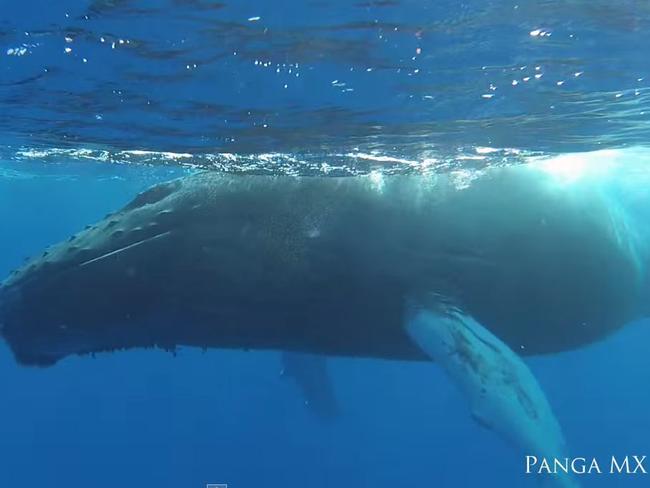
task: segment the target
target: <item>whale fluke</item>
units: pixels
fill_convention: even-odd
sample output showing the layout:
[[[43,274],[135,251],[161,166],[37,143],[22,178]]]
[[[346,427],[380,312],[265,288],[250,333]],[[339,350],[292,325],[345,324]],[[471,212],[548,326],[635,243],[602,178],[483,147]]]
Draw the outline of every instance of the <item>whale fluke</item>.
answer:
[[[564,458],[566,451],[565,440],[560,426],[543,391],[528,367],[508,346],[471,317],[453,308],[441,308],[436,309],[418,309],[407,319],[406,328],[413,340],[434,360],[439,363],[468,400],[472,416],[480,425],[488,428],[504,438],[525,454],[549,458]],[[543,480],[545,487],[579,487],[577,480],[568,474],[557,474]]]

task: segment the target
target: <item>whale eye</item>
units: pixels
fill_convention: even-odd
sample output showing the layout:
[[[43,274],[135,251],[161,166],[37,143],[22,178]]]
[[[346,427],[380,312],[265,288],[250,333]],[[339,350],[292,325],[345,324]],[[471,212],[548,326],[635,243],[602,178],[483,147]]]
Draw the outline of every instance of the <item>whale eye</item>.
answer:
[[[131,210],[159,202],[181,187],[181,182],[178,180],[157,185],[141,193],[131,202],[123,210]]]

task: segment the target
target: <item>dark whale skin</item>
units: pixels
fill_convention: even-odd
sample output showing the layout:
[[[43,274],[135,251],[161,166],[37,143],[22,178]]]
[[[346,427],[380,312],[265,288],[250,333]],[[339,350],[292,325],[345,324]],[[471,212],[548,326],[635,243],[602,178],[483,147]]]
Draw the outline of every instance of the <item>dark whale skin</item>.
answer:
[[[122,209],[30,261],[6,279],[0,287],[0,321],[2,333],[20,363],[47,366],[69,355],[139,347],[195,346],[205,348],[273,349],[322,354],[408,360],[427,359],[404,332],[404,318],[411,306],[451,303],[473,317],[520,354],[544,354],[576,348],[606,336],[641,315],[646,286],[639,252],[600,191],[562,186],[546,173],[527,166],[491,169],[460,189],[453,175],[360,177],[343,178],[233,175],[201,173],[150,188]]]

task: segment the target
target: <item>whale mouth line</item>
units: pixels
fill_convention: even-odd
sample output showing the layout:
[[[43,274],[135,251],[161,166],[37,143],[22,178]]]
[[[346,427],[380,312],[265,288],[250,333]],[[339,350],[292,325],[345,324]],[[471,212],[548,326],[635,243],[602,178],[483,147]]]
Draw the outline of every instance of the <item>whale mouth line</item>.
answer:
[[[123,247],[104,254],[94,258],[86,261],[79,264],[78,267],[84,267],[94,263],[99,262],[110,257],[120,254],[124,252],[140,246],[147,243],[166,237],[172,233],[172,231],[167,231],[136,242]]]
[[[70,273],[77,269],[85,267],[136,248],[143,245],[169,236],[173,231],[169,230],[155,235],[114,250],[108,252],[78,264],[72,264],[61,269],[49,271],[48,278],[57,278]],[[25,286],[33,285],[37,281],[43,278],[40,276],[30,276],[22,279],[17,283],[8,283],[4,282],[0,284],[0,291],[2,296],[0,298],[0,306],[4,305],[13,299],[22,297],[20,289]]]

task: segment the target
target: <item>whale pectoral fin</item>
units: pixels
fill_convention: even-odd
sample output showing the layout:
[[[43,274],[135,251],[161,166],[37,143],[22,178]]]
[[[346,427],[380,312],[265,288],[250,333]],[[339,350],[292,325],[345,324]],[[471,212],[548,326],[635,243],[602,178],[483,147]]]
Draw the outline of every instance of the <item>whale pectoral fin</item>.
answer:
[[[282,375],[294,380],[302,395],[307,408],[321,419],[330,420],[338,416],[340,410],[328,369],[327,357],[291,352],[282,352]]]
[[[472,417],[481,425],[496,433],[524,453],[546,458],[562,458],[566,456],[563,434],[543,391],[525,362],[502,341],[470,316],[450,305],[436,302],[431,308],[412,308],[406,320],[405,327],[412,340],[429,356],[441,366],[468,401]],[[572,476],[552,475],[550,482],[557,487],[577,487],[577,483]]]

